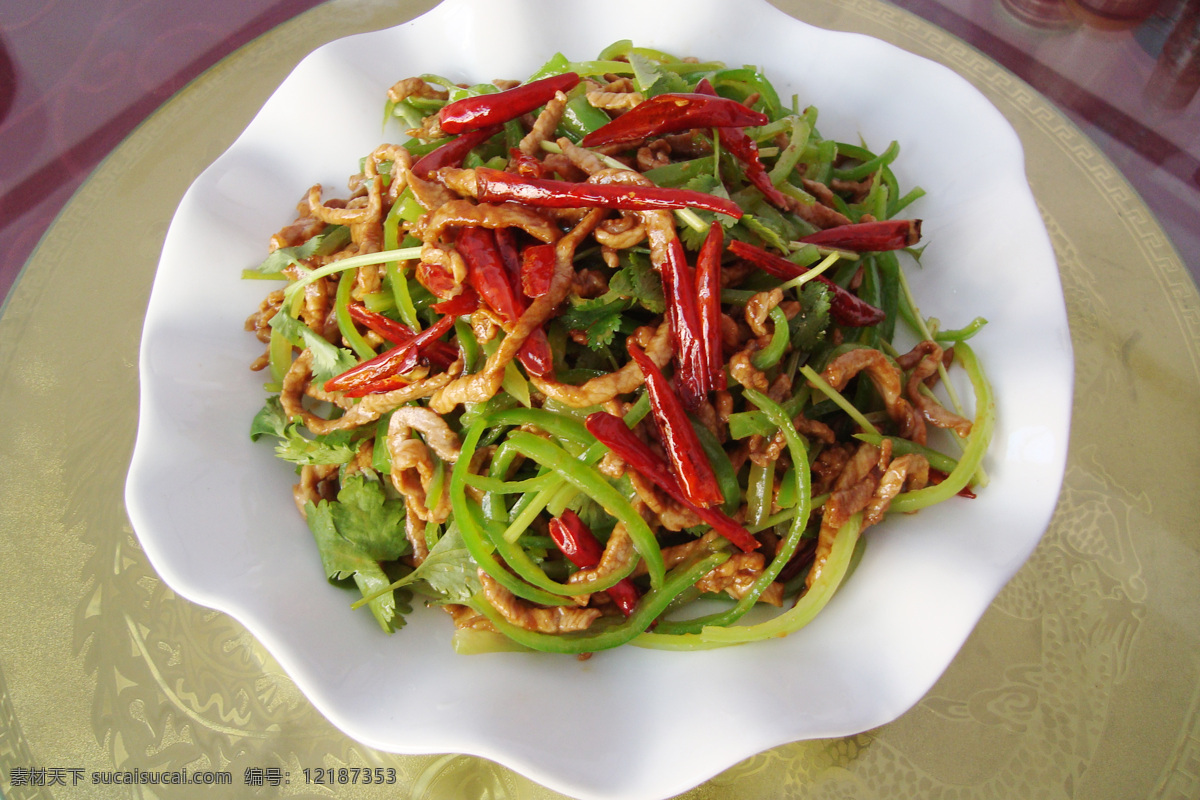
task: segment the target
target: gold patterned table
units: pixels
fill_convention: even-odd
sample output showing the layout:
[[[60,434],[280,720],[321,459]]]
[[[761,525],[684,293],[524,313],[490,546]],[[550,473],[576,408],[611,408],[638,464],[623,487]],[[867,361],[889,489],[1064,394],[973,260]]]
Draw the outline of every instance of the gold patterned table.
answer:
[[[433,5],[432,1],[333,0],[277,28],[220,63],[150,117],[89,179],[42,241],[0,317],[0,561],[0,790],[5,798],[368,797],[541,799],[559,796],[504,768],[464,755],[402,757],[373,751],[343,736],[316,712],[257,641],[232,619],[177,598],[152,571],[126,519],[121,494],[136,427],[138,339],[160,245],[178,200],[199,171],[223,151],[300,57],[332,38],[400,23]],[[890,725],[847,738],[789,744],[754,757],[683,796],[687,798],[1200,798],[1200,791],[1200,301],[1194,284],[1146,206],[1096,147],[1034,90],[947,33],[878,0],[778,0],[782,10],[816,25],[871,34],[952,67],[983,91],[1014,125],[1025,145],[1029,177],[1058,254],[1076,357],[1074,421],[1064,489],[1052,525],[1030,560],[998,597],[947,672],[917,707]],[[232,787],[93,785],[92,771],[229,771]],[[297,780],[304,768],[392,768],[395,785],[320,786]]]

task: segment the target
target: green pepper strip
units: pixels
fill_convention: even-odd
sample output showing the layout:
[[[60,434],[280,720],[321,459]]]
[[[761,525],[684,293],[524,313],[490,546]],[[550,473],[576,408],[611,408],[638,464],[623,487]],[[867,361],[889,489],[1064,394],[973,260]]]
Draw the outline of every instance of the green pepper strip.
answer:
[[[807,119],[792,117],[792,130],[789,142],[779,156],[769,175],[772,184],[778,186],[782,183],[791,175],[802,156],[812,132],[812,126]]]
[[[677,595],[686,590],[702,577],[728,559],[729,553],[717,552],[686,562],[666,575],[660,587],[652,589],[642,596],[633,614],[615,624],[605,624],[605,620],[599,620],[587,631],[554,635],[531,631],[514,625],[503,618],[481,593],[477,593],[468,603],[475,610],[485,615],[496,629],[517,643],[535,650],[554,653],[575,654],[594,652],[613,648],[634,640],[660,615]]]
[[[495,580],[515,595],[542,605],[565,605],[572,601],[525,583],[500,564],[493,556],[493,548],[486,538],[481,519],[482,511],[478,504],[469,499],[464,487],[465,477],[469,471],[471,459],[480,438],[486,427],[482,420],[476,422],[468,431],[463,441],[459,457],[454,466],[451,477],[451,507],[465,546],[476,564]]]
[[[892,441],[892,451],[894,455],[918,454],[924,456],[932,468],[944,472],[949,473],[958,467],[959,461],[940,452],[899,437],[861,433],[855,434],[855,438],[878,447],[886,439]]]
[[[485,492],[497,494],[514,494],[540,490],[550,483],[554,477],[554,473],[547,473],[518,481],[506,481],[497,477],[468,474],[465,479],[466,484]]]
[[[399,233],[399,224],[401,220],[413,222],[422,212],[410,188],[406,187],[398,197],[386,216],[383,224],[384,242],[384,250],[395,250],[400,246]],[[408,290],[408,281],[398,261],[390,261],[385,264],[385,270],[401,320],[413,330],[419,332],[421,327]]]
[[[464,372],[469,374],[475,372],[480,350],[478,343],[471,330],[469,322],[460,317],[454,322],[455,334],[455,340],[458,344],[463,356]]]
[[[790,516],[792,521],[787,534],[773,559],[744,596],[732,607],[722,612],[689,620],[677,621],[662,620],[650,636],[663,638],[639,639],[637,643],[653,647],[670,638],[685,635],[705,637],[712,628],[723,628],[738,620],[754,606],[763,592],[774,582],[783,568],[793,557],[807,528],[812,509],[811,478],[807,448],[802,437],[797,434],[786,411],[767,397],[752,390],[746,390],[747,399],[759,407],[784,434],[793,463],[799,466],[792,471],[797,501],[795,509],[764,521],[774,525]],[[786,618],[794,610],[779,615]],[[809,595],[805,595],[800,602],[804,603]]]
[[[557,500],[565,503],[574,497],[575,491],[554,471],[543,468],[534,480],[541,481],[541,485],[533,488],[523,494],[513,505],[511,512],[504,506],[503,501],[493,493],[486,494],[484,500],[484,511],[487,518],[508,525],[502,535],[506,541],[514,542],[521,538],[541,512]],[[491,472],[493,477],[500,478],[514,459],[522,455],[506,440],[497,449],[493,457]],[[563,497],[562,493],[569,488],[571,497]]]
[[[754,435],[771,436],[778,429],[762,411],[747,411],[731,414],[729,418],[729,434],[730,438],[739,440]],[[801,386],[797,393],[782,404],[784,411],[792,418],[801,411],[808,400],[811,393],[807,386]]]
[[[973,336],[987,324],[987,320],[982,317],[976,317],[967,325],[962,328],[955,330],[945,330],[937,331],[934,335],[935,340],[940,341],[950,341],[959,342],[967,340]]]
[[[359,332],[350,316],[349,307],[350,295],[357,278],[355,272],[347,271],[341,275],[336,292],[334,309],[336,321],[340,332],[361,360],[370,359],[376,355],[374,349],[370,346]]]
[[[674,55],[662,50],[645,47],[634,46],[631,40],[626,39],[616,41],[605,48],[597,57],[602,61],[612,61],[616,63],[619,57],[635,54],[650,60],[661,66],[670,66],[677,67],[694,66]],[[707,65],[709,69],[720,68],[722,64],[717,63]],[[628,70],[628,64],[624,65]]]
[[[914,329],[922,339],[927,340],[933,339],[933,335],[918,308],[904,273],[900,271],[898,275],[902,306],[907,305],[910,309],[915,322]],[[945,365],[939,361],[937,367],[940,379],[946,393],[950,400],[954,410],[961,415],[964,410],[953,383],[949,381]],[[974,476],[974,483],[978,486],[986,486],[990,479],[980,463]],[[961,437],[951,430],[952,435],[961,446],[966,447]]]
[[[610,118],[605,112],[592,106],[586,99],[586,88],[582,83],[567,93],[568,99],[559,124],[559,130],[573,141],[577,142],[585,135],[609,122]],[[530,76],[527,83],[572,71],[584,77],[590,74],[604,74],[615,70],[603,68],[607,66],[615,66],[617,71],[628,71],[632,69],[628,63],[616,62],[605,62],[601,65],[596,65],[600,72],[592,72],[583,64],[573,64],[561,53],[556,53],[543,66]]]
[[[900,494],[893,499],[888,510],[903,513],[912,512],[951,498],[968,485],[975,474],[980,469],[995,427],[995,403],[990,385],[973,350],[964,343],[957,343],[954,349],[955,359],[963,365],[970,379],[975,395],[976,415],[962,455],[957,465],[942,482],[936,485]]]
[[[878,254],[872,258],[877,263],[881,295],[879,306],[885,313],[885,319],[876,328],[881,339],[888,342],[893,341],[896,321],[900,310],[900,294],[899,282],[900,264],[893,251],[885,254]]]
[[[854,181],[862,180],[875,172],[882,167],[890,164],[899,154],[899,145],[894,140],[885,151],[876,156],[865,148],[839,142],[837,146],[839,155],[847,156],[862,161],[858,165],[848,168],[835,168],[830,171],[833,178]]]
[[[532,522],[541,511],[549,506],[557,508],[568,502],[575,490],[569,486],[561,475],[556,475],[556,480],[536,494],[525,494],[514,505],[511,511],[513,518],[504,537],[513,542]],[[632,428],[648,414],[650,409],[648,396],[644,391],[626,414],[624,419],[628,427]],[[593,439],[593,443],[577,458],[585,464],[592,464],[599,460],[607,451],[607,447]]]
[[[593,499],[609,514],[624,524],[635,549],[645,562],[653,588],[660,587],[664,579],[665,567],[661,551],[653,532],[628,500],[594,468],[577,460],[560,447],[546,440],[529,433],[519,431],[510,434],[508,441],[525,456],[562,475],[567,482]]]
[[[388,430],[393,412],[389,411],[381,416],[375,425],[374,441],[375,445],[372,449],[372,459],[371,468],[385,476],[390,475],[391,469],[391,457],[389,449],[386,445]]]
[[[792,608],[765,622],[746,626],[706,626],[697,633],[669,634],[657,632],[662,629],[662,622],[655,631],[643,633],[634,640],[633,644],[653,649],[674,650],[689,650],[708,649],[788,636],[806,626],[827,604],[837,590],[848,571],[861,531],[861,513],[855,515],[839,530],[821,575]]]
[[[741,505],[742,490],[730,458],[715,435],[706,426],[693,424],[700,443],[711,466],[725,500],[721,507],[726,514],[733,515]]]
[[[568,95],[568,101],[564,109],[559,128],[570,140],[577,142],[589,133],[608,123],[610,119],[606,113],[590,104],[587,99],[585,87],[581,84],[571,91]]]
[[[751,360],[754,367],[763,370],[775,366],[782,358],[789,344],[789,328],[787,316],[781,307],[776,306],[768,313],[774,325],[771,341],[762,349],[752,355]]]
[[[639,559],[631,559],[614,573],[592,582],[577,584],[566,584],[552,580],[537,563],[517,544],[506,541],[502,534],[504,530],[497,525],[489,525],[484,528],[489,535],[489,539],[496,548],[496,552],[517,575],[532,585],[558,595],[571,597],[608,589],[632,573]]]
[[[885,182],[879,179],[879,171],[875,171],[875,176],[867,195],[859,205],[864,211],[871,214],[877,219],[887,219],[888,211],[888,198],[890,194],[889,188]]]
[[[775,462],[771,461],[764,465],[751,462],[746,493],[747,499],[747,510],[746,521],[749,525],[758,526],[769,516],[773,494]]]
[[[772,119],[778,118],[783,113],[783,105],[772,83],[758,70],[746,67],[740,68],[731,68],[718,71],[710,77],[710,82],[719,92],[723,84],[743,84],[750,88],[746,95],[758,91],[764,112]]]
[[[443,491],[447,491],[445,462],[434,453],[429,453],[434,465],[434,472],[427,491],[425,502],[426,508],[432,513],[441,503]]]
[[[889,208],[889,218],[893,218],[900,212],[912,203],[926,194],[925,190],[920,187],[914,187],[914,188],[894,202]]]
[[[490,415],[489,420],[492,425],[535,425],[563,442],[576,445],[570,449],[578,451],[597,442],[583,423],[571,416],[534,408],[513,408]]]
[[[517,366],[515,361],[511,361],[506,364],[502,379],[502,389],[517,400],[520,404],[528,408],[532,406],[532,396],[528,381]]]
[[[800,366],[800,371],[814,387],[832,401],[852,418],[864,431],[874,434],[879,434],[878,429],[855,407],[842,395],[828,384],[823,378],[807,365]]]
[[[471,474],[467,476],[468,485],[475,485],[485,492],[481,502],[484,519],[489,522],[509,523],[510,516],[501,492],[475,484],[474,480],[482,476]],[[489,469],[491,479],[503,483],[512,463],[520,454],[506,442],[502,442],[493,452]],[[547,473],[531,480],[544,480],[548,483],[552,482],[558,477],[551,473]],[[515,485],[515,482],[508,482],[506,486]]]
[[[452,639],[452,647],[456,655],[476,655],[484,653],[509,652],[529,652],[529,648],[523,646],[503,635],[494,631],[485,631],[468,628],[457,628],[454,633]]]

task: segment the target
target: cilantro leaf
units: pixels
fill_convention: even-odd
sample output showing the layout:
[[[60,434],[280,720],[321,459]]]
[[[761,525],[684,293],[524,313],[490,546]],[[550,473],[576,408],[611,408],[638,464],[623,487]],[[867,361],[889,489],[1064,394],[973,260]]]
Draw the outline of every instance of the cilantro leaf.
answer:
[[[740,221],[743,226],[753,234],[764,242],[769,248],[788,253],[790,249],[784,233],[774,226],[765,222],[755,215],[745,213]]]
[[[729,230],[738,222],[730,216],[700,209],[691,209],[691,213],[698,217],[704,224],[698,229],[687,226],[680,226],[680,236],[686,248],[693,251],[699,250],[713,221],[719,222],[724,230]],[[719,178],[711,173],[703,173],[694,177],[683,185],[685,189],[702,192],[728,200],[732,198]]]
[[[604,316],[589,326],[585,332],[588,338],[588,347],[593,350],[598,350],[612,344],[615,335],[622,325],[622,316],[617,313]]]
[[[306,437],[301,431],[299,424],[290,422],[283,411],[278,396],[272,396],[255,416],[251,424],[250,439],[257,442],[262,436],[272,436],[279,440],[276,445],[276,455],[282,459],[299,465],[344,464],[352,460],[356,454],[351,431],[334,431],[328,434]]]
[[[611,294],[630,299],[655,314],[665,313],[665,304],[661,276],[653,268],[648,257],[639,251],[633,250],[622,251],[623,266],[610,278],[609,289]]]
[[[281,311],[272,317],[269,324],[295,346],[309,349],[312,353],[313,380],[322,383],[356,365],[359,361],[349,350],[335,346],[299,320]]]
[[[302,244],[296,246],[280,248],[273,252],[252,271],[272,275],[280,273],[287,267],[320,255],[326,255],[338,251],[350,241],[350,230],[347,226],[331,225]]]
[[[288,420],[283,411],[278,395],[269,397],[264,406],[254,417],[251,424],[250,437],[252,441],[258,441],[262,436],[267,435],[282,438],[286,435]]]
[[[335,503],[330,504],[332,517],[340,535],[360,548],[375,561],[393,561],[410,552],[410,545],[405,534],[405,508],[403,502],[387,498],[379,481],[371,480],[360,474],[353,474],[343,480]]]
[[[481,587],[478,572],[478,566],[469,553],[456,525],[452,523],[430,551],[427,557],[414,571],[397,582],[397,586],[409,586],[416,590],[425,589],[436,596],[439,603],[466,603]]]
[[[351,441],[352,435],[350,431],[337,431],[308,438],[302,434],[298,423],[291,423],[285,431],[285,437],[276,445],[276,455],[283,460],[299,465],[327,465],[348,463],[356,457],[356,448]]]
[[[733,232],[734,236],[756,243],[765,243],[768,248],[784,251],[788,250],[786,243],[812,232],[814,228],[802,222],[792,214],[785,214],[768,202],[757,189],[753,187],[737,192],[736,201],[746,211]]]
[[[559,321],[570,330],[582,331],[587,335],[589,348],[595,350],[610,344],[616,332],[620,329],[623,313],[631,307],[631,301],[610,291],[601,297],[582,301],[569,307],[566,312],[559,317]]]
[[[824,339],[829,324],[832,293],[830,289],[818,281],[811,281],[802,288],[800,295],[801,311],[789,321],[789,336],[792,347],[803,352],[813,351]]]
[[[342,536],[338,530],[330,502],[323,500],[316,504],[308,502],[305,507],[307,523],[316,541],[327,579],[334,581],[353,579],[363,596],[368,597],[380,592],[367,605],[385,632],[391,632],[402,623],[402,617],[398,618],[394,592],[385,590],[392,584],[379,563],[373,559],[360,547]]]

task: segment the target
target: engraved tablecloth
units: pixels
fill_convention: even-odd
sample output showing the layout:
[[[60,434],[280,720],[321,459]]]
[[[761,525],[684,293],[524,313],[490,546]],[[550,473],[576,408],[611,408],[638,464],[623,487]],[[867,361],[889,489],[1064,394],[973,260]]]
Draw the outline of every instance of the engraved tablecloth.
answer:
[[[194,177],[226,148],[299,58],[331,38],[403,22],[433,3],[335,0],[290,21],[226,59],[158,111],[109,157],[68,205],[31,260],[0,321],[0,565],[0,788],[6,798],[269,797],[550,798],[558,795],[489,762],[458,755],[402,757],[373,751],[341,735],[313,709],[264,649],[233,620],[178,598],[154,575],[127,521],[121,494],[137,422],[137,344],[159,248],[177,202]],[[684,795],[688,798],[829,797],[1195,798],[1200,794],[1200,449],[1200,299],[1188,273],[1144,204],[1096,147],[1035,91],[960,41],[900,9],[872,0],[780,0],[783,10],[813,24],[868,33],[949,65],[980,88],[1014,124],[1026,147],[1029,178],[1055,244],[1066,293],[1076,359],[1074,424],[1064,489],[1053,523],[1033,557],[999,596],[948,671],[917,707],[890,725],[849,738],[794,743],[754,757]],[[224,788],[95,785],[92,771],[228,771],[234,782]],[[302,771],[343,766],[394,768],[396,785],[317,786],[302,781]]]

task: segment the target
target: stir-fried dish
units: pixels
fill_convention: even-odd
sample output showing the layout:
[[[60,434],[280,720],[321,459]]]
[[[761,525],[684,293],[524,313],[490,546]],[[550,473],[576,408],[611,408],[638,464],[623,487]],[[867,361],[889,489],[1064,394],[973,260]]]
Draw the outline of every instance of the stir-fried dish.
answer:
[[[296,218],[271,237],[269,257],[245,276],[283,280],[246,323],[267,348],[252,368],[266,371],[269,396],[251,429],[296,468],[295,504],[311,530],[327,579],[353,586],[385,631],[401,627],[416,601],[449,611],[459,652],[518,649],[585,654],[623,644],[682,649],[719,646],[790,634],[819,613],[848,573],[865,530],[891,515],[970,498],[986,479],[981,465],[994,423],[990,388],[967,341],[985,321],[946,331],[916,307],[902,269],[921,255],[921,221],[905,214],[922,191],[902,192],[890,166],[900,153],[895,142],[880,151],[820,136],[815,108],[782,99],[760,70],[674,56],[618,41],[593,61],[573,62],[558,54],[526,81],[464,86],[434,74],[402,79],[387,92],[385,134],[401,129],[404,141],[363,154],[344,198],[316,184],[300,200]],[[974,397],[960,397],[947,371],[964,369]]]

